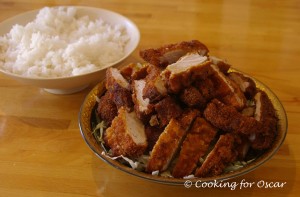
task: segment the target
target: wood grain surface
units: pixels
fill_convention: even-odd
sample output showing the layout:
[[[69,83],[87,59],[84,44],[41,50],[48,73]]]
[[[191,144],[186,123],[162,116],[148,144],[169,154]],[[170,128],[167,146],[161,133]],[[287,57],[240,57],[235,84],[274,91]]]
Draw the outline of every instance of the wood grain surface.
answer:
[[[118,12],[134,21],[141,31],[141,39],[137,50],[121,64],[140,61],[139,50],[185,40],[197,39],[205,43],[210,50],[210,54],[226,59],[234,67],[256,78],[268,86],[279,98],[286,110],[288,118],[288,132],[285,142],[274,157],[256,170],[239,178],[227,181],[240,184],[234,189],[228,187],[222,188],[202,188],[178,186],[168,186],[150,182],[126,174],[110,166],[97,158],[87,146],[80,134],[78,124],[78,115],[81,104],[93,85],[83,91],[69,95],[54,95],[32,86],[24,85],[0,73],[0,197],[18,196],[22,197],[43,196],[81,197],[86,196],[221,196],[299,196],[300,174],[300,137],[299,133],[300,125],[300,0],[245,0],[241,1],[237,0],[216,1],[178,0],[167,1],[157,0],[148,1],[132,0],[85,0],[80,1],[70,0],[66,1],[48,0],[0,0],[0,21],[4,20],[23,12],[48,6],[67,5],[80,5],[103,8]],[[263,182],[287,183],[280,188],[260,188],[258,184]],[[250,188],[240,187],[242,181],[255,184]]]

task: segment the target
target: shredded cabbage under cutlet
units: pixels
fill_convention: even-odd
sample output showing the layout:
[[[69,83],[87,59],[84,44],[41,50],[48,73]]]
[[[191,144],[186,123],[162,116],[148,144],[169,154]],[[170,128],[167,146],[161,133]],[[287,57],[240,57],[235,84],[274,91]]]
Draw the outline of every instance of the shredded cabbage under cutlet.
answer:
[[[103,150],[102,155],[104,155],[109,158],[113,160],[117,160],[117,159],[121,158],[127,162],[131,167],[131,168],[135,170],[142,171],[144,169],[147,162],[149,158],[149,156],[145,155],[143,155],[136,161],[133,160],[128,158],[129,157],[126,157],[122,155],[114,157],[112,157],[108,155],[107,155]]]
[[[236,161],[228,165],[224,170],[224,172],[232,172],[244,167],[256,159],[257,158],[253,158],[253,159],[246,161]]]
[[[93,129],[92,133],[95,137],[97,141],[103,144],[105,143],[103,139],[103,136],[104,130],[106,127],[105,123],[106,122],[102,121],[101,122],[97,124],[95,128]]]

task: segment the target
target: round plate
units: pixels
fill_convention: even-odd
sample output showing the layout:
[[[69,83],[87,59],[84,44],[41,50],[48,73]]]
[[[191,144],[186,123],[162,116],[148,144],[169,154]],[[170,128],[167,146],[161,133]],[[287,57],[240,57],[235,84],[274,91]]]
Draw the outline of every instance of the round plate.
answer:
[[[105,90],[105,86],[104,81],[94,87],[91,91],[86,97],[81,107],[79,114],[79,125],[82,136],[86,143],[89,147],[98,157],[112,166],[129,174],[148,180],[160,183],[174,185],[183,185],[186,179],[164,177],[160,176],[156,176],[135,170],[107,157],[102,155],[103,149],[99,143],[97,142],[92,133],[91,123],[91,119],[94,114],[94,108],[97,103],[95,99],[97,95],[101,95]],[[287,118],[286,113],[282,105],[279,100],[273,92],[266,86],[262,83],[252,77],[248,76],[256,82],[256,87],[266,92],[270,99],[273,104],[276,111],[279,119],[278,128],[278,133],[275,140],[270,148],[252,162],[241,168],[235,171],[222,174],[218,176],[210,177],[206,178],[202,178],[188,179],[194,183],[198,181],[205,182],[227,180],[233,178],[243,175],[252,171],[270,159],[278,150],[284,141],[287,131]],[[238,70],[232,69],[229,71],[239,72]]]
[[[124,56],[118,60],[91,72],[76,76],[48,78],[36,77],[26,77],[8,72],[0,68],[0,72],[23,83],[43,88],[45,88],[46,91],[57,94],[72,93],[81,90],[86,87],[92,82],[96,81],[100,81],[104,79],[105,73],[105,69],[109,67],[113,66],[119,63],[129,56],[136,48],[139,42],[140,38],[140,33],[136,25],[132,21],[125,17],[117,13],[107,10],[98,8],[79,6],[71,6],[77,8],[77,16],[88,16],[92,19],[100,18],[109,24],[114,25],[119,24],[124,26],[130,38],[129,42],[126,44]],[[4,21],[0,23],[0,36],[4,35],[10,31],[13,25],[17,24],[21,25],[25,25],[29,22],[34,20],[39,11],[40,10],[33,10],[15,16]]]

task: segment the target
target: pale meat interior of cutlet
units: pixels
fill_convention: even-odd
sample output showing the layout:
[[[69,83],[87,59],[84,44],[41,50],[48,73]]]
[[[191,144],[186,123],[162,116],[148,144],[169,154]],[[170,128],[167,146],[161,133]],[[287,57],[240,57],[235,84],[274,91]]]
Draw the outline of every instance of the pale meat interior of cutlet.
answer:
[[[214,56],[210,56],[209,59],[213,62],[211,63],[217,64],[219,62],[223,61],[223,60]]]
[[[169,65],[166,69],[172,72],[172,74],[177,74],[183,72],[187,72],[185,71],[204,62],[208,59],[207,56],[202,56],[197,53],[192,53],[190,54],[186,54],[188,55],[184,56],[178,60],[178,61],[174,63]]]
[[[244,93],[245,91],[250,85],[250,83],[246,81],[240,83],[242,84],[241,87],[241,88]]]
[[[145,86],[146,83],[145,80],[135,80],[134,82],[134,86],[136,95],[139,105],[139,109],[140,111],[144,111],[148,109],[149,101],[149,99],[148,98],[144,99],[143,96],[143,90]]]
[[[235,91],[234,89],[230,84],[228,80],[227,80],[225,76],[219,69],[216,65],[211,64],[210,66],[212,67],[214,71],[218,73],[218,75],[223,81],[223,82],[227,84],[227,85],[230,89],[233,94],[234,92],[234,95],[236,99],[240,104],[243,103],[243,102],[240,97],[236,94],[235,95]]]
[[[126,79],[122,76],[118,69],[114,68],[111,69],[112,75],[114,78],[118,83],[120,85],[124,88],[129,89],[129,84]]]
[[[243,92],[245,92],[245,91],[250,85],[250,83],[241,79],[242,78],[238,76],[234,73],[233,73],[229,76],[233,77],[234,81],[238,84],[239,84],[240,87]]]
[[[155,82],[155,87],[156,87],[158,92],[162,94],[166,94],[167,92],[166,88],[165,87],[163,82],[160,77],[158,77]]]
[[[261,93],[259,92],[255,95],[254,99],[255,97],[256,105],[255,114],[254,116],[257,121],[260,121],[261,117]]]
[[[126,112],[126,131],[131,137],[135,144],[145,144],[146,142],[146,137],[144,129],[144,125],[143,124],[137,117],[134,111],[130,113]]]

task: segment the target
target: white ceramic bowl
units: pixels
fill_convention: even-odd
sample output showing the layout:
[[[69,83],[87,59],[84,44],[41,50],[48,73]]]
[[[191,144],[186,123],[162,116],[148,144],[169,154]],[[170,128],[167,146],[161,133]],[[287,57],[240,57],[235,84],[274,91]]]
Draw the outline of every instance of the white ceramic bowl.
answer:
[[[132,21],[125,17],[117,13],[108,10],[97,8],[88,7],[80,6],[71,6],[76,7],[78,16],[82,16],[86,15],[93,19],[100,17],[106,22],[112,25],[118,24],[122,24],[126,29],[130,39],[125,48],[125,53],[123,57],[116,61],[106,65],[99,69],[92,72],[80,75],[74,76],[65,77],[47,78],[40,78],[26,77],[8,72],[0,68],[0,72],[21,82],[27,84],[38,87],[43,88],[47,91],[56,94],[68,94],[76,92],[81,90],[87,87],[91,83],[95,81],[100,81],[104,79],[105,73],[106,68],[110,67],[119,63],[130,55],[136,48],[139,42],[140,38],[140,33],[136,25]],[[9,32],[13,25],[18,24],[22,25],[26,25],[28,22],[33,21],[39,10],[34,10],[32,11],[26,12],[15,16],[4,21],[0,23],[0,36],[4,35]]]

